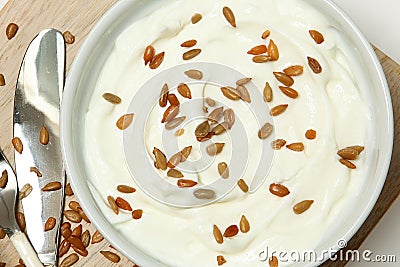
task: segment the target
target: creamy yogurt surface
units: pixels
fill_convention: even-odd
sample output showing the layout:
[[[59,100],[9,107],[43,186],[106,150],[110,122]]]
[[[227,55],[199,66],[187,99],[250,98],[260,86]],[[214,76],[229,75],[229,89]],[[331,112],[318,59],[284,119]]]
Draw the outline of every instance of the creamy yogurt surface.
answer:
[[[355,200],[362,191],[372,158],[368,148],[374,136],[373,132],[367,81],[363,77],[362,67],[354,49],[335,23],[305,1],[298,0],[172,1],[163,1],[158,10],[132,24],[116,39],[115,46],[101,72],[85,118],[85,139],[86,163],[90,176],[90,187],[102,211],[112,224],[130,240],[134,246],[168,266],[217,266],[217,256],[221,255],[227,260],[223,266],[268,266],[261,251],[302,251],[318,248],[354,207]],[[191,39],[197,40],[196,48],[201,48],[201,53],[189,62],[214,62],[228,66],[251,78],[259,93],[252,92],[251,98],[261,97],[266,81],[271,85],[274,95],[273,100],[265,106],[265,112],[277,105],[288,104],[287,111],[273,119],[275,137],[262,140],[256,136],[260,126],[250,114],[245,102],[226,99],[219,90],[198,85],[191,86],[193,98],[207,96],[235,110],[236,121],[245,125],[250,153],[242,156],[249,162],[241,178],[250,184],[256,168],[261,164],[260,157],[262,147],[278,138],[286,140],[287,144],[302,142],[305,150],[297,153],[285,147],[275,152],[270,171],[258,191],[249,194],[236,187],[224,197],[206,206],[191,208],[172,207],[155,200],[143,191],[126,164],[124,152],[124,133],[115,126],[116,121],[127,112],[134,97],[144,83],[166,69],[188,62],[182,59],[182,54],[192,48],[182,48],[179,44]],[[147,116],[147,124],[143,130],[148,157],[151,161],[153,147],[162,148],[164,125],[160,123],[165,109],[158,106],[153,109],[135,111],[134,125],[137,116]],[[222,161],[228,162],[235,145],[230,143],[228,134],[213,137],[213,141],[226,143],[224,150],[210,166],[198,175],[188,174],[186,178],[207,184],[218,176],[216,164]],[[280,83],[272,73],[294,65],[303,65],[304,74],[294,77],[294,87],[300,95],[295,99],[289,98],[279,90]],[[247,51],[258,45],[267,45],[272,38],[281,52],[278,60],[264,63],[254,63]],[[217,225],[222,232],[230,225],[238,225],[242,214],[247,217],[251,231],[225,239],[221,245],[217,243],[213,234],[213,225]],[[121,197],[130,203],[133,209],[143,209],[143,218],[134,221],[130,212],[122,211],[116,216],[109,206],[106,196]],[[354,163],[358,168],[351,170],[339,162],[338,150],[351,145],[362,145],[366,148]],[[195,124],[186,124],[184,135],[177,137],[180,148],[193,144],[193,149],[188,161],[201,157],[200,144],[194,136]],[[165,51],[165,59],[155,71],[144,65],[143,54],[149,44],[158,52]],[[283,198],[270,193],[269,187],[271,183],[284,184],[291,193]],[[311,207],[302,214],[294,214],[292,207],[302,200],[313,200]],[[231,27],[222,13],[223,6],[229,6],[235,14],[237,28]],[[315,74],[308,65],[307,56],[317,58],[323,69],[321,74]],[[123,99],[119,105],[110,104],[101,96],[105,93],[113,93]],[[325,42],[317,45],[307,32],[312,29],[322,32]],[[137,189],[134,194],[124,194],[117,191],[117,185],[129,185]],[[310,128],[318,133],[314,140],[305,139],[305,133]],[[194,13],[202,14],[202,20],[192,25],[191,18]],[[265,41],[260,36],[267,28],[272,33]],[[191,101],[174,92],[182,104]],[[279,262],[281,266],[293,263],[287,257]],[[160,175],[172,183],[176,181],[159,171]],[[154,89],[158,97],[162,86]]]

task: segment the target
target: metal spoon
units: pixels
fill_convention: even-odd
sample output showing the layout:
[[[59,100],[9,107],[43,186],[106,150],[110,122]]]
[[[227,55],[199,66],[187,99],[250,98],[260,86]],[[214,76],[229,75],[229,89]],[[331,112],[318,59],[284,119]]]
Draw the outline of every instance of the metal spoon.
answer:
[[[0,168],[2,183],[0,186],[4,186],[4,188],[0,187],[0,227],[2,227],[10,239],[22,260],[26,266],[33,267],[43,266],[36,253],[26,236],[20,229],[15,218],[15,210],[16,198],[18,191],[16,176],[13,170],[4,155],[0,148]]]

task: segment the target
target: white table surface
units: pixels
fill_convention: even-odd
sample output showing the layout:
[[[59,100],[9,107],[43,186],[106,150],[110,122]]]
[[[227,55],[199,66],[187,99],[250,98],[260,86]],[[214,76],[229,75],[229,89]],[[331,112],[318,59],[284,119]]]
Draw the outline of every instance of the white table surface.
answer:
[[[351,17],[360,28],[368,40],[400,64],[400,0],[332,0],[336,3]],[[351,267],[374,266],[400,266],[400,242],[398,239],[400,236],[400,198],[398,198],[360,248],[359,251],[371,250],[376,255],[396,255],[397,263],[382,263],[372,262],[368,263],[364,261],[358,262],[351,262],[347,265]],[[0,0],[0,10],[7,1],[8,0]]]

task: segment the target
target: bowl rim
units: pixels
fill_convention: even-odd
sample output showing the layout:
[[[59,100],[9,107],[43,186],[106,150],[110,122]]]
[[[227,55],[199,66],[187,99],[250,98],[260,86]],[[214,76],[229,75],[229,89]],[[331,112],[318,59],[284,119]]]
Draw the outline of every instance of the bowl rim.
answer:
[[[166,266],[133,246],[126,248],[120,245],[112,234],[117,231],[108,221],[103,219],[100,212],[94,207],[90,205],[88,200],[80,190],[78,183],[79,174],[75,165],[75,153],[73,149],[73,135],[71,134],[72,124],[72,110],[74,105],[75,95],[85,66],[85,62],[89,59],[98,39],[102,36],[117,18],[131,5],[141,0],[120,0],[115,3],[99,20],[94,26],[80,47],[71,65],[69,74],[66,80],[61,108],[60,123],[60,139],[64,165],[73,190],[83,209],[89,218],[95,218],[92,222],[96,228],[114,247],[128,258],[141,266],[152,266],[156,263],[160,266]],[[388,173],[393,149],[394,123],[392,102],[389,87],[381,64],[371,45],[358,27],[344,11],[336,4],[330,0],[321,0],[331,9],[338,14],[345,24],[347,24],[356,35],[356,38],[368,54],[373,64],[370,68],[376,71],[386,104],[384,113],[387,115],[387,129],[385,129],[386,135],[389,137],[386,148],[388,155],[385,159],[380,170],[376,170],[377,183],[372,195],[364,208],[363,212],[347,231],[343,238],[344,240],[349,241],[363,224],[370,214],[380,195]],[[338,244],[332,244],[331,248],[335,250],[339,250]],[[307,266],[314,266],[313,262],[307,263],[302,262]],[[325,255],[324,261],[330,258]]]

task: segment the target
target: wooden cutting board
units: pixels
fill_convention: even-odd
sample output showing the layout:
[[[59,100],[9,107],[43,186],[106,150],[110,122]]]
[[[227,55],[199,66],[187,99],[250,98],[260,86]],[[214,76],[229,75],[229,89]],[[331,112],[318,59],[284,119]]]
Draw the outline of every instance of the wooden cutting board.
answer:
[[[5,75],[6,85],[0,88],[0,146],[8,157],[13,163],[13,151],[11,143],[12,132],[13,97],[19,68],[26,49],[30,42],[39,31],[46,28],[55,28],[63,32],[68,30],[76,36],[75,43],[67,46],[67,74],[70,65],[78,49],[88,33],[101,16],[114,4],[117,0],[103,0],[99,1],[91,0],[38,0],[32,1],[10,0],[0,12],[0,73]],[[400,127],[400,66],[376,48],[377,54],[384,68],[389,84],[393,101],[395,124],[395,135],[393,155],[388,177],[380,197],[371,214],[358,232],[348,243],[347,249],[357,249],[387,210],[393,201],[399,196],[400,190],[400,143]],[[98,244],[88,245],[88,257],[83,257],[73,266],[133,266],[134,264],[110,246],[108,241],[104,240]],[[4,262],[9,266],[17,266],[19,258],[7,237],[0,241],[0,262]],[[5,30],[10,21],[19,25],[19,29],[15,37],[9,41],[6,37]],[[121,258],[119,263],[112,263],[106,259],[98,252],[102,250],[116,252]],[[83,222],[82,225],[84,230],[88,229],[92,235],[95,230],[94,225]],[[346,262],[327,262],[323,266],[343,266]],[[71,200],[75,200],[74,196],[66,197],[66,208]]]

